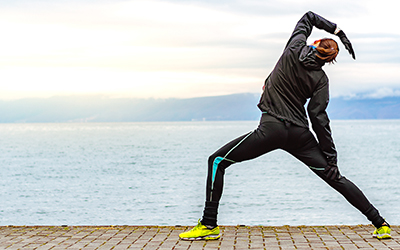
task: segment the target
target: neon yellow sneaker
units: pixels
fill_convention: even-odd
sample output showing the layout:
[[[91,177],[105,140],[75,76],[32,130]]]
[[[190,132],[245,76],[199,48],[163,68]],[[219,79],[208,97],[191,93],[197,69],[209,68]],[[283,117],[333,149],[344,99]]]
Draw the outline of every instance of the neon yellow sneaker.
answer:
[[[202,224],[199,219],[197,226],[196,226],[192,229],[190,231],[179,234],[180,239],[185,240],[215,240],[220,238],[220,231],[218,226],[212,229],[210,229],[203,225]]]
[[[374,230],[373,235],[374,238],[381,239],[391,239],[391,234],[390,236],[391,230],[392,229],[388,226],[384,225],[379,228]]]

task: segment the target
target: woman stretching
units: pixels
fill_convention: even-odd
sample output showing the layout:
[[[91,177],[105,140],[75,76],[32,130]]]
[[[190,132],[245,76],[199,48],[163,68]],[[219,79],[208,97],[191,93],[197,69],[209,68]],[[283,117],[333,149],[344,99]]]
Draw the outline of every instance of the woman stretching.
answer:
[[[285,150],[309,167],[316,174],[329,185],[340,193],[356,208],[369,219],[376,228],[372,236],[381,239],[390,238],[390,226],[380,215],[378,211],[368,200],[359,188],[353,183],[340,174],[337,164],[337,154],[331,133],[328,116],[326,110],[329,100],[329,90],[328,79],[322,68],[325,63],[333,63],[339,51],[338,44],[332,39],[327,38],[315,41],[312,45],[307,45],[307,39],[310,35],[314,26],[329,33],[337,35],[351,55],[355,60],[355,54],[351,44],[342,30],[335,24],[312,12],[308,12],[298,22],[277,64],[265,81],[261,98],[258,107],[263,113],[257,129],[230,142],[218,150],[209,157],[205,207],[202,218],[192,230],[179,234],[180,238],[185,240],[216,239],[220,238],[220,231],[217,225],[217,217],[219,202],[222,194],[224,174],[226,169],[232,164],[252,159],[277,149]],[[317,138],[310,132],[307,113]],[[308,99],[307,112],[304,107]]]

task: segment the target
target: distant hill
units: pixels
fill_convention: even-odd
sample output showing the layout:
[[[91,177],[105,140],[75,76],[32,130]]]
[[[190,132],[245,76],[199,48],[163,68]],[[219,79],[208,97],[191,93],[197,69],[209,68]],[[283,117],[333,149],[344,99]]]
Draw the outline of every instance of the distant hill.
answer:
[[[257,107],[260,95],[256,94],[245,93],[231,95],[182,99],[147,99],[125,98],[112,98],[101,96],[63,96],[40,99],[25,99],[10,101],[0,101],[0,123],[28,122],[128,122],[151,121],[183,121],[222,120],[259,120],[260,112]],[[400,119],[400,96],[380,99],[354,99],[332,98],[328,110],[331,119]]]
[[[333,98],[330,102],[328,109],[329,115],[331,119],[400,119],[400,97],[386,97],[379,99],[355,99]]]

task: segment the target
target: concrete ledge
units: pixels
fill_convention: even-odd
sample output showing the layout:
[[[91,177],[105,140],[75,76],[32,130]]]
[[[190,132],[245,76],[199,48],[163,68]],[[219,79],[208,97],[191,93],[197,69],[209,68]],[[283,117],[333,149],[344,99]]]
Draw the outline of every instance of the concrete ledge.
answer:
[[[343,225],[331,226],[220,226],[222,235],[219,240],[211,241],[183,241],[179,240],[178,234],[191,228],[187,226],[0,226],[0,249],[142,249],[161,250],[172,249],[177,250],[236,249],[316,249],[400,249],[400,226],[392,226],[392,239],[386,240],[378,240],[372,237],[373,225],[359,225],[355,226]]]

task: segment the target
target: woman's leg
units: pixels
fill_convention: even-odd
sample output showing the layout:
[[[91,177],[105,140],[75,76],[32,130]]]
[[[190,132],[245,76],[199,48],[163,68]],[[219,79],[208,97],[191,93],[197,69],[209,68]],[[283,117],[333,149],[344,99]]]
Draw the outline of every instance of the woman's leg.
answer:
[[[291,126],[291,132],[288,140],[296,140],[296,143],[288,144],[285,150],[286,150],[309,167],[309,168],[329,185],[343,195],[350,204],[351,204],[367,217],[374,225],[375,227],[379,228],[385,220],[379,215],[378,210],[371,204],[361,190],[352,182],[344,177],[339,175],[339,179],[333,180],[329,179],[324,171],[328,164],[316,140],[310,131],[306,129],[294,126]],[[294,147],[288,146],[294,144],[299,144]]]
[[[281,146],[282,138],[286,137],[286,130],[284,124],[280,122],[272,121],[274,122],[262,122],[258,128],[254,131],[237,138],[222,147],[209,157],[208,162],[208,171],[206,189],[206,200],[202,221],[202,225],[217,226],[217,215],[219,203],[223,190],[225,169],[234,163],[252,159],[278,148]]]

